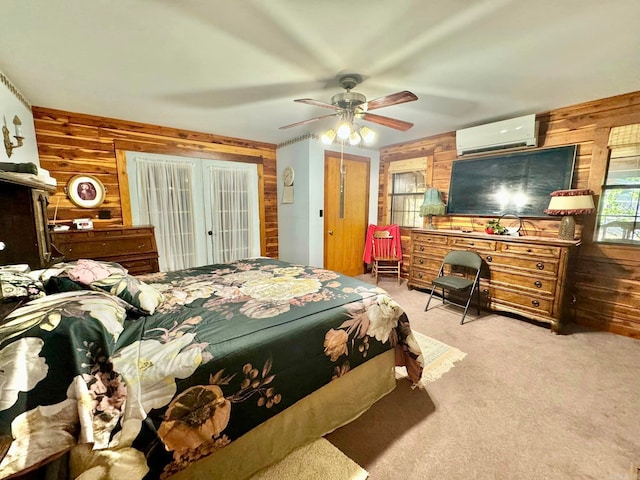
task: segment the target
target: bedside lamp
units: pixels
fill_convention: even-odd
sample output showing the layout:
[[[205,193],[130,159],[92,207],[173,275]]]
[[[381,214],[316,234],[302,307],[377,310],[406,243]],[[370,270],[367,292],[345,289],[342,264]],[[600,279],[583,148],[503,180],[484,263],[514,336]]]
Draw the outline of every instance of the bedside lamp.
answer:
[[[420,208],[420,216],[428,216],[428,224],[426,229],[434,230],[436,229],[432,222],[432,215],[441,215],[445,214],[446,209],[445,205],[440,198],[440,192],[435,188],[431,187],[425,191],[423,203]]]
[[[562,215],[563,217],[561,221],[558,236],[559,239],[568,240],[574,240],[575,230],[575,224],[574,215],[594,213],[595,209],[593,199],[593,191],[586,189],[577,189],[575,190],[559,190],[555,191],[550,194],[551,198],[548,208],[543,211],[549,215]]]

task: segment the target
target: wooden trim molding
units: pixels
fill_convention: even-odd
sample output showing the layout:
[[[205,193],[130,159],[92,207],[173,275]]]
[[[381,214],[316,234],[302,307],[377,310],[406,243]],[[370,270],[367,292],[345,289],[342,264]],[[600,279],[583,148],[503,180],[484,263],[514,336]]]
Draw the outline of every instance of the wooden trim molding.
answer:
[[[263,162],[263,155],[249,155],[236,153],[206,150],[210,145],[191,142],[187,145],[172,141],[163,140],[162,143],[142,143],[139,141],[114,140],[115,149],[143,153],[161,154],[215,160],[230,161],[259,164]]]

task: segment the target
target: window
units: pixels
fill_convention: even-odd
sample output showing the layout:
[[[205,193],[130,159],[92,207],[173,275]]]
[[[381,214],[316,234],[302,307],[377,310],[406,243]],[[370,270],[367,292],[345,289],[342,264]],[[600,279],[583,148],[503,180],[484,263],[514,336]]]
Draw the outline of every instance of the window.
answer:
[[[612,128],[609,140],[609,162],[603,187],[598,211],[596,240],[602,242],[608,242],[640,245],[640,124]]]
[[[389,165],[388,178],[388,200],[389,224],[398,224],[402,227],[423,227],[423,219],[419,214],[426,186],[426,162],[423,158],[413,160],[393,162]]]

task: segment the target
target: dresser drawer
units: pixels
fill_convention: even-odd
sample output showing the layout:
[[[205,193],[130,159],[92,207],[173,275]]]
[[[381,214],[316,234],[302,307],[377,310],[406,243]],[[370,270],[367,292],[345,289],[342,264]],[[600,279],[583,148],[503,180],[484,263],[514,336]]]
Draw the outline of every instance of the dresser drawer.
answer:
[[[409,282],[412,286],[420,288],[432,288],[432,280],[437,277],[438,270],[414,269],[411,274]]]
[[[510,312],[521,308],[534,313],[547,316],[551,316],[553,309],[553,298],[524,293],[510,291],[502,289],[492,284],[489,288],[490,303],[492,308],[500,309],[500,305],[504,305],[510,307]]]
[[[505,242],[501,242],[499,250],[503,252],[521,255],[541,256],[559,258],[561,249],[555,246],[551,246],[528,244],[520,244]]]
[[[113,255],[119,255],[125,252],[129,253],[154,252],[153,240],[148,236],[128,236],[124,237],[102,238],[93,238],[75,242],[64,243],[56,247],[69,259],[90,258],[103,257]]]
[[[522,270],[529,271],[537,275],[538,274],[550,276],[555,276],[558,272],[558,261],[554,259],[546,257],[541,257],[535,258],[524,255],[518,256],[507,256],[494,253],[490,254],[482,254],[483,258],[491,268],[496,267],[500,267],[517,270]]]
[[[514,289],[522,289],[531,290],[537,293],[553,295],[555,293],[557,280],[553,277],[545,276],[541,275],[533,276],[525,274],[515,274],[511,272],[507,272],[496,270],[491,270],[491,283],[501,284]]]
[[[143,274],[151,272],[155,272],[159,271],[158,260],[157,258],[142,258],[140,259],[134,259],[120,260],[118,263],[127,270],[130,275],[134,275]]]
[[[448,245],[452,249],[465,249],[481,251],[496,251],[496,242],[492,240],[487,240],[474,238],[456,237],[450,237]]]
[[[427,257],[434,258],[441,262],[445,255],[451,250],[448,246],[444,245],[434,245],[414,244],[413,253],[412,252],[413,257],[417,259]]]
[[[421,256],[415,255],[413,261],[413,266],[416,268],[432,270],[438,271],[442,263],[442,259],[429,256]]]
[[[158,271],[158,254],[154,236],[154,228],[150,226],[143,226],[127,227],[123,226],[118,228],[100,229],[77,231],[57,232],[53,234],[53,243],[67,261],[71,261],[83,258],[119,263],[133,274],[153,273]]]
[[[148,227],[142,227],[138,228],[134,227],[128,227],[126,228],[114,228],[97,230],[93,230],[94,236],[99,237],[113,237],[126,236],[145,235],[149,235],[150,231]]]
[[[424,249],[430,248],[432,246],[440,246],[445,247],[448,242],[448,238],[445,236],[435,235],[431,235],[417,234],[412,237],[413,246],[414,250],[420,246]]]

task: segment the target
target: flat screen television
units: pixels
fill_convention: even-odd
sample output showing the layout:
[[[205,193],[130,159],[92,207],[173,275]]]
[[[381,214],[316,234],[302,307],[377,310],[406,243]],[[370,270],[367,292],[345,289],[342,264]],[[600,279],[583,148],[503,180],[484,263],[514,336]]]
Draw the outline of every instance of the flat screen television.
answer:
[[[551,191],[571,188],[576,151],[576,145],[518,152],[465,160],[458,160],[453,162],[447,209],[448,215],[500,216],[506,214],[515,214],[521,217],[546,217],[544,210],[548,207]]]

